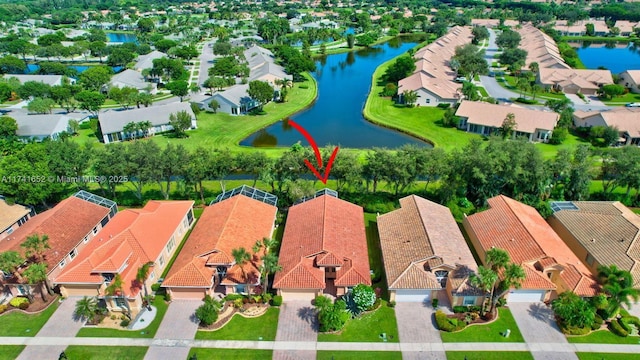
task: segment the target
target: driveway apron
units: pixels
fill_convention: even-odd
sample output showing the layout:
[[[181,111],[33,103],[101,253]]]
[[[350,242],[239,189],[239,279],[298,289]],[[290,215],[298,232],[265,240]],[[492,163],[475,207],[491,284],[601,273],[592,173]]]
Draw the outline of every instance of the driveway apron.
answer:
[[[419,303],[404,302],[396,304],[395,311],[402,354],[404,360],[413,359],[423,359],[446,360],[446,356],[440,335],[435,325],[434,314],[432,307]]]
[[[317,342],[317,323],[315,310],[309,302],[305,301],[291,301],[283,304],[280,309],[276,338],[276,342]],[[275,349],[273,355],[273,359],[280,360],[304,360],[316,358],[316,351],[304,350],[281,350]]]
[[[555,322],[552,309],[548,307],[543,303],[511,303],[509,308],[522,334],[525,341],[529,346],[533,356],[537,360],[577,360],[578,358],[574,351],[573,346],[569,344],[565,336],[563,335]]]
[[[188,357],[190,346],[190,341],[178,341],[181,340],[193,340],[198,328],[198,321],[195,315],[195,311],[202,303],[202,301],[196,300],[176,300],[170,304],[157,332],[155,336],[153,344],[148,350],[145,356],[145,360],[184,359]]]
[[[83,325],[85,321],[76,320],[73,314],[75,310],[75,304],[81,298],[77,297],[70,297],[63,301],[35,337],[74,337]],[[22,360],[43,359],[57,359],[60,353],[66,349],[66,345],[47,346],[31,345],[25,348],[17,359]]]

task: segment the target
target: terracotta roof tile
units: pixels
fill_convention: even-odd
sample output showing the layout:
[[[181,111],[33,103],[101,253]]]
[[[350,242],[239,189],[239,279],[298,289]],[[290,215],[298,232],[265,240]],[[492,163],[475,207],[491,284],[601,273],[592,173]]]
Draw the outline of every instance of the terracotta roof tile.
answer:
[[[232,250],[242,247],[249,251],[257,241],[267,237],[271,237],[277,211],[276,207],[239,194],[205,208],[202,214],[162,284],[166,287],[211,287],[211,278],[216,269],[205,264],[228,264],[233,262]],[[245,269],[252,278],[259,278],[257,268],[260,264],[260,260],[254,260],[250,268]],[[236,269],[232,268],[227,271],[227,276],[231,276],[230,282],[239,281]],[[194,265],[198,267],[200,271],[195,271]],[[204,261],[197,261],[200,257]]]
[[[493,247],[502,248],[508,252],[513,262],[520,264],[528,263],[532,264],[541,259],[548,257],[553,257],[557,263],[565,268],[564,273],[571,266],[575,267],[581,277],[590,282],[595,287],[596,281],[586,267],[559,237],[534,208],[502,195],[488,199],[489,209],[472,215],[465,219],[465,228],[476,236],[485,252]],[[561,271],[561,278],[571,280],[571,274],[563,275]],[[531,288],[532,284],[528,278],[525,282]],[[576,293],[579,295],[588,296],[588,294]],[[584,288],[574,289],[578,292]],[[532,270],[534,265],[528,265]],[[535,284],[539,283],[536,279]]]
[[[30,213],[31,209],[25,206],[18,204],[8,205],[4,199],[0,198],[0,233],[6,229],[14,224],[19,220]]]
[[[335,284],[342,286],[352,286],[361,282],[370,285],[371,283],[364,223],[363,208],[332,196],[323,195],[290,208],[283,237],[279,259],[279,264],[283,267],[282,271],[275,273],[274,288],[285,289],[289,288],[300,289],[325,289],[324,271],[318,268],[310,269],[307,260],[311,260],[311,267],[315,257],[330,253],[337,259],[343,259],[344,265],[336,273]],[[301,262],[306,269],[298,269]]]

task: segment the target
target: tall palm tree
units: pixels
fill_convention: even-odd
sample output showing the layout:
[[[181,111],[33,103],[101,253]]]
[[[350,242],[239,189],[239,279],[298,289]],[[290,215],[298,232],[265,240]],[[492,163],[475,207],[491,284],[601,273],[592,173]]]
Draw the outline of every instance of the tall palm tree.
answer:
[[[239,266],[243,276],[246,282],[247,288],[247,293],[250,294],[249,288],[249,280],[245,271],[244,266],[250,261],[252,257],[250,253],[244,248],[240,247],[232,250],[232,256],[237,266]]]
[[[506,296],[510,289],[513,288],[519,289],[525,279],[526,275],[522,266],[514,263],[508,263],[504,269],[502,275],[502,280],[498,284],[497,289],[499,292],[494,295],[494,299],[492,300],[491,313],[495,310],[498,300]]]
[[[47,267],[46,263],[33,263],[25,270],[23,274],[29,283],[33,284],[37,284],[39,292],[40,292],[43,302],[48,302],[45,294],[48,290],[48,285],[46,284],[47,278]],[[47,291],[43,291],[43,287],[47,287]]]
[[[77,301],[74,312],[74,316],[79,319],[85,319],[91,321],[95,315],[98,308],[97,299],[93,297],[84,296],[83,298]]]
[[[499,270],[505,267],[510,261],[510,257],[508,253],[504,249],[496,248],[494,247],[487,251],[485,255],[485,263],[495,272],[499,272]]]
[[[485,296],[483,300],[481,311],[481,316],[485,314],[486,293],[489,293],[489,299],[491,300],[493,297],[494,289],[495,285],[498,280],[498,276],[496,272],[489,268],[483,266],[479,266],[477,273],[470,276],[470,281],[472,285],[484,291],[485,292]]]
[[[539,70],[539,64],[536,62],[532,62],[531,64],[530,62],[529,69],[535,75]]]
[[[18,270],[21,265],[25,263],[25,259],[16,251],[8,251],[0,253],[0,269],[3,273],[8,274],[13,274],[18,282],[22,282],[22,277]]]
[[[149,271],[152,266],[154,266],[154,262],[151,261],[144,264],[138,269],[136,276],[136,280],[140,285],[141,283],[143,290],[144,288],[144,297],[148,297],[148,290],[146,284],[146,279],[147,281],[149,275]],[[142,293],[141,296],[142,298]]]
[[[34,257],[35,262],[41,262],[45,251],[51,248],[48,241],[49,237],[45,234],[41,236],[37,234],[35,234],[28,237],[21,245],[21,247],[25,248],[26,252],[25,254],[27,258]]]
[[[609,316],[615,316],[623,303],[629,307],[632,305],[630,299],[631,299],[638,303],[640,296],[640,291],[633,288],[633,279],[630,272],[620,269],[615,265],[608,266],[610,267],[602,266],[598,267],[598,277],[603,287],[604,292],[609,296],[608,302],[610,307],[607,310]]]

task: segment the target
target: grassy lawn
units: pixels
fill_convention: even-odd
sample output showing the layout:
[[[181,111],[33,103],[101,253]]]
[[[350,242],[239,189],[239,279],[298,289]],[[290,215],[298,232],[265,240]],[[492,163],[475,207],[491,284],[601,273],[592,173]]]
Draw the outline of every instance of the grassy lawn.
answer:
[[[135,347],[113,346],[106,347],[104,346],[68,346],[65,353],[69,359],[98,360],[129,360],[144,359],[146,353],[148,349],[147,347]]]
[[[382,255],[377,225],[376,214],[368,213],[364,213],[365,222],[365,226],[368,250],[370,269],[374,271],[375,274],[380,274],[380,280],[372,285],[373,288],[380,288],[382,291],[382,298],[388,300],[388,292],[385,273],[382,260]]]
[[[471,134],[452,128],[447,128],[440,125],[445,110],[434,107],[425,107],[403,108],[395,107],[391,99],[378,96],[384,87],[378,83],[378,79],[394,61],[394,58],[378,67],[373,75],[373,81],[371,91],[367,99],[363,112],[364,116],[370,121],[376,124],[398,130],[419,138],[430,142],[436,146],[441,147],[448,150],[465,146],[473,137],[478,137],[479,135]]]
[[[504,75],[504,81],[497,81],[501,86],[507,89],[515,92],[520,94],[520,90],[516,88],[517,77],[510,75]],[[546,99],[562,99],[566,98],[564,94],[560,94],[542,91],[538,91],[540,92],[536,92],[536,99],[540,99],[540,102],[544,103]],[[525,94],[527,98],[532,97],[532,93],[530,91]]]
[[[256,318],[246,318],[239,315],[235,315],[230,322],[220,329],[216,331],[198,331],[195,338],[199,340],[259,340],[260,336],[265,341],[271,341],[275,340],[278,321],[279,308],[269,308],[265,314]]]
[[[16,359],[23,350],[26,347],[23,345],[2,345],[4,346],[0,346],[0,360],[12,360]]]
[[[567,137],[563,143],[559,145],[555,145],[546,143],[535,143],[535,145],[541,152],[544,158],[550,158],[555,156],[559,150],[564,148],[569,149],[573,149],[579,144],[590,144],[587,140],[579,137],[570,131]]]
[[[499,318],[495,321],[487,325],[477,325],[469,326],[463,330],[455,333],[444,332],[440,332],[443,342],[524,342],[523,338],[510,311],[506,308],[499,308]],[[507,339],[500,334],[507,329],[512,330],[510,335]]]
[[[318,334],[318,342],[381,342],[380,333],[387,333],[388,342],[399,342],[398,333],[394,310],[386,305],[386,301],[383,301],[379,309],[372,313],[366,314],[356,319],[349,320],[340,334]]]
[[[585,336],[573,336],[567,337],[568,343],[585,343],[608,344],[640,344],[640,337],[636,336],[621,337],[614,334],[607,330],[599,330]]]
[[[53,304],[43,311],[37,314],[26,314],[20,311],[13,311],[0,316],[0,336],[12,336],[31,337],[35,336],[55,311],[59,305],[58,301],[54,301]]]
[[[576,354],[580,360],[627,360],[635,358],[639,355],[638,354],[612,353],[595,353],[577,352]]]
[[[640,102],[640,94],[632,93],[628,93],[619,97],[615,97],[611,100],[607,99],[599,99],[602,101],[606,104],[609,105],[623,105],[629,103],[636,102]]]
[[[226,349],[204,348],[191,348],[189,352],[189,359],[195,353],[198,359],[217,360],[242,359],[245,360],[255,360],[272,359],[272,350],[242,349]]]
[[[498,351],[494,352],[482,351],[447,351],[446,354],[448,360],[501,360],[505,359],[532,360],[534,359],[530,352],[506,351]]]
[[[484,87],[477,87],[477,89],[483,98],[484,97],[488,97],[489,95],[485,89]]]
[[[358,360],[362,359],[379,360],[402,360],[402,352],[384,351],[340,351],[317,351],[317,360]]]
[[[156,308],[158,313],[152,322],[145,329],[133,331],[134,330],[122,330],[106,328],[84,327],[79,331],[76,337],[107,337],[114,338],[118,337],[125,338],[153,338],[158,329],[169,305],[164,300],[164,296],[160,295],[156,295],[155,300],[153,304]]]

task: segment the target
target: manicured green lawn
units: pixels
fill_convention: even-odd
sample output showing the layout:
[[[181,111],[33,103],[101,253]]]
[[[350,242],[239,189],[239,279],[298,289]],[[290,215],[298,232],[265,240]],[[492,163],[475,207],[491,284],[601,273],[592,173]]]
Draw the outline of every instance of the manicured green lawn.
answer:
[[[58,301],[54,301],[47,309],[37,314],[26,314],[20,311],[13,311],[0,316],[0,336],[11,336],[32,337],[36,335],[55,311],[59,305]]]
[[[640,94],[634,93],[628,93],[622,96],[616,97],[610,100],[608,99],[599,99],[602,101],[606,104],[609,105],[623,105],[627,103],[640,102]]]
[[[388,300],[388,291],[386,281],[386,276],[383,265],[382,259],[382,255],[379,236],[377,225],[377,214],[365,213],[364,216],[369,259],[370,269],[374,271],[374,273],[380,275],[380,280],[372,285],[373,289],[380,288],[382,292],[382,298]]]
[[[434,107],[423,107],[405,108],[395,107],[391,99],[379,96],[383,88],[383,84],[378,84],[378,79],[394,61],[393,59],[378,67],[374,73],[372,79],[372,87],[363,111],[364,116],[370,121],[377,124],[404,132],[432,143],[436,146],[446,149],[460,148],[467,144],[469,140],[480,135],[470,134],[457,129],[444,127],[440,125],[445,110]]]
[[[0,346],[0,360],[12,360],[16,359],[23,350],[26,347],[23,345],[2,345],[4,346]]]
[[[129,360],[144,359],[146,353],[148,349],[147,347],[135,347],[113,346],[106,347],[104,346],[68,346],[65,352],[68,359],[97,360]]]
[[[379,360],[402,360],[402,352],[386,351],[317,351],[317,360],[358,360],[362,359]]]
[[[486,325],[477,325],[469,326],[461,331],[452,333],[446,332],[440,332],[443,342],[524,342],[523,338],[511,313],[507,308],[499,308],[499,318],[495,321]],[[508,339],[501,335],[507,329],[512,330]]]
[[[586,139],[583,139],[570,132],[567,137],[563,143],[559,145],[555,145],[546,143],[535,143],[535,145],[541,152],[544,158],[551,158],[555,156],[560,149],[574,149],[577,145],[582,144],[590,145]]]
[[[243,359],[244,360],[257,360],[272,359],[273,350],[242,349],[227,349],[205,348],[191,348],[189,352],[189,359],[195,352],[197,359],[218,360]]]
[[[278,322],[279,308],[269,308],[265,314],[256,318],[246,318],[239,315],[235,315],[230,322],[220,329],[215,331],[198,331],[195,338],[199,340],[259,340],[260,336],[265,341],[271,341],[275,340]]]
[[[636,358],[639,354],[623,353],[593,353],[577,352],[576,354],[580,360],[628,360]]]
[[[358,318],[349,320],[340,334],[318,334],[318,342],[383,342],[379,334],[386,333],[389,342],[398,342],[399,340],[396,320],[394,310],[388,307],[386,301],[383,301],[379,309],[372,313],[366,314]]]
[[[484,351],[447,351],[446,354],[448,360],[502,360],[506,359],[523,360],[534,360],[533,356],[529,352],[507,351],[498,351],[494,352]]]
[[[614,334],[607,330],[599,330],[585,336],[571,336],[567,337],[569,343],[589,343],[612,344],[640,344],[640,337],[636,336],[621,337]]]
[[[477,87],[477,89],[483,98],[484,97],[488,97],[489,95],[484,87]]]
[[[144,329],[135,331],[131,330],[122,330],[106,328],[84,327],[78,332],[77,337],[109,337],[113,338],[117,337],[128,338],[153,338],[158,329],[169,305],[164,300],[164,295],[156,295],[155,300],[153,304],[156,308],[158,313],[152,322]]]

